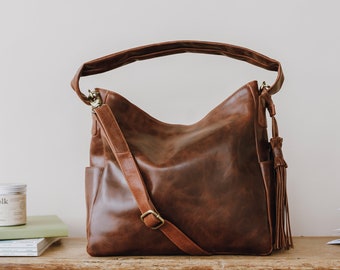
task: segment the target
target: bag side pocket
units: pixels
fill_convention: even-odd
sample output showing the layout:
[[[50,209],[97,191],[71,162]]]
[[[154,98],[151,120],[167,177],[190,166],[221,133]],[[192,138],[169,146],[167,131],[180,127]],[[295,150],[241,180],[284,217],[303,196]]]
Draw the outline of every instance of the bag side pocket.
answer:
[[[102,168],[96,167],[86,167],[85,172],[85,195],[87,210],[87,219],[88,223],[91,218],[92,209],[96,199],[98,193],[98,189],[100,185],[101,181],[101,177],[103,170]]]

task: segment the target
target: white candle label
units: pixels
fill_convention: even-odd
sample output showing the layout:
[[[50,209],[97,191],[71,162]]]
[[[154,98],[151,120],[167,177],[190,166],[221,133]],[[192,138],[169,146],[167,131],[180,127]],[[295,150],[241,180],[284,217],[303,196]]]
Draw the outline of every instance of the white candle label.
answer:
[[[26,194],[8,194],[6,195],[0,195],[0,226],[10,226],[24,224],[26,223]]]

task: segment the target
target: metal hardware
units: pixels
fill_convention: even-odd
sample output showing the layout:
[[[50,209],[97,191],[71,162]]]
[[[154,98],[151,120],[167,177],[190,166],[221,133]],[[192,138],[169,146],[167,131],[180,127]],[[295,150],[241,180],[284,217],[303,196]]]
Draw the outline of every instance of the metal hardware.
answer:
[[[94,90],[88,90],[89,93],[88,98],[89,101],[93,109],[100,107],[102,104],[102,100],[100,95],[98,91]]]
[[[147,211],[140,216],[142,222],[144,222],[144,218],[150,214],[151,214],[158,219],[160,223],[157,225],[150,228],[154,230],[161,228],[160,227],[165,223],[164,219],[160,216],[161,215],[152,210],[149,210]]]
[[[264,90],[263,89],[267,90],[271,88],[270,87],[272,86],[268,85],[264,80],[260,87],[260,91]]]

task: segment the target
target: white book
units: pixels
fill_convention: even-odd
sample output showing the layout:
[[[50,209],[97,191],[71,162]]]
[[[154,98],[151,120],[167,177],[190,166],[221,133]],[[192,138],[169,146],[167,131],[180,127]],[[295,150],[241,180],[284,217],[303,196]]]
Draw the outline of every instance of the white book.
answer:
[[[330,241],[326,244],[333,245],[340,245],[340,239],[336,239],[334,240]]]
[[[39,256],[51,245],[55,242],[59,240],[61,238],[56,238],[50,237],[52,238],[39,238],[27,239],[5,240],[0,240],[0,256]]]
[[[330,241],[326,244],[333,245],[340,245],[340,239],[336,239],[334,240]],[[336,229],[335,230],[335,231],[340,232],[340,228]],[[340,208],[336,209],[339,211],[340,211]]]

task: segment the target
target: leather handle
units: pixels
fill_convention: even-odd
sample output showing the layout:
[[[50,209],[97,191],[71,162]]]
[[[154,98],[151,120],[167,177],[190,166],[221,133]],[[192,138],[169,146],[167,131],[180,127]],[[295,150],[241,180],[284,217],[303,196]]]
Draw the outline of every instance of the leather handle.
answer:
[[[221,55],[244,61],[267,70],[278,72],[275,82],[267,90],[270,95],[277,93],[280,89],[284,81],[284,77],[281,66],[279,62],[266,56],[254,51],[243,47],[222,43],[202,41],[183,41],[173,41],[153,44],[134,48],[112,54],[84,63],[78,70],[71,82],[72,87],[81,99],[83,101],[87,104],[89,104],[88,98],[81,92],[79,85],[79,81],[81,77],[103,73],[139,60],[143,60],[163,56],[182,53],[201,53],[206,54]]]

